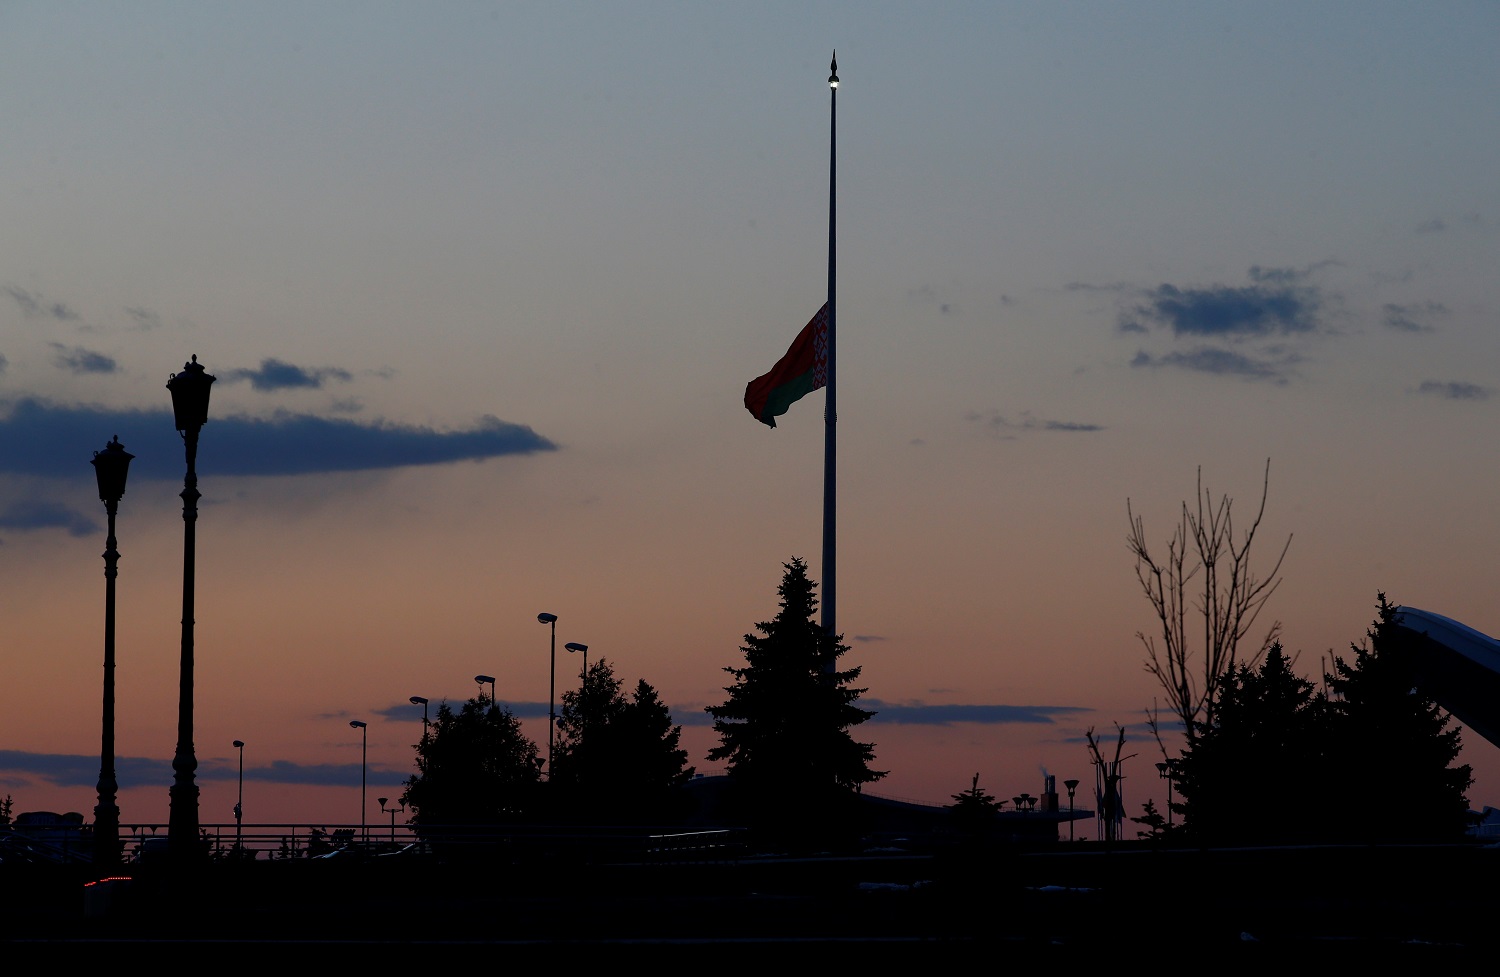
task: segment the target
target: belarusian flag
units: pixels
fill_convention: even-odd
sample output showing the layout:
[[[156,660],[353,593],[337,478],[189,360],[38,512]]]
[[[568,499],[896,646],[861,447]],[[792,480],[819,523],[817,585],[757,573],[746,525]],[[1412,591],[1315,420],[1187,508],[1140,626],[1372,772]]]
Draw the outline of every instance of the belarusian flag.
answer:
[[[774,418],[786,412],[790,405],[805,395],[826,385],[828,361],[828,330],[827,307],[826,303],[801,331],[786,353],[769,372],[749,383],[746,388],[745,406],[755,418],[773,428],[776,426]]]

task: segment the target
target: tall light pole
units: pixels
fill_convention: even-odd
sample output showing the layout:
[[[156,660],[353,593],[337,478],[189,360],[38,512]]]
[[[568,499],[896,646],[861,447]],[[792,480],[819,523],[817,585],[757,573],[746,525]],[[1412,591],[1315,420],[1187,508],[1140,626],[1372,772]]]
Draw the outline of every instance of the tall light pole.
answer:
[[[359,729],[362,733],[361,791],[361,834],[364,841],[368,843],[368,834],[366,824],[366,770],[367,748],[367,723],[357,720],[351,720],[349,723],[350,727]]]
[[[583,651],[583,670],[577,674],[577,714],[579,714],[579,728],[577,728],[577,746],[582,763],[583,776],[588,777],[588,747],[583,746],[583,741],[588,740],[588,645],[573,641],[561,646],[570,651]]]
[[[551,777],[554,736],[554,730],[556,721],[555,702],[555,647],[557,615],[543,612],[536,615],[539,623],[550,625],[551,636],[550,645],[549,676],[549,727],[547,765],[548,777]]]
[[[184,529],[183,611],[181,625],[181,652],[177,743],[173,761],[174,781],[169,793],[168,852],[179,863],[199,860],[207,854],[199,839],[198,788],[195,782],[196,759],[193,745],[194,693],[194,649],[193,644],[195,553],[195,529],[198,501],[201,496],[197,488],[196,457],[199,434],[206,421],[211,387],[216,378],[206,373],[194,355],[181,372],[171,376],[166,386],[172,397],[175,425],[185,441],[186,472],[182,494]]]
[[[423,706],[423,743],[425,743],[428,737],[429,726],[428,703],[428,698],[413,695],[409,700],[411,704]]]
[[[234,808],[234,813],[236,824],[236,855],[243,855],[242,840],[243,786],[244,752],[244,742],[240,740],[234,740],[233,745],[239,752],[238,789],[237,803]]]
[[[480,687],[480,694],[482,697],[483,685],[487,683],[491,686],[491,700],[490,707],[493,709],[497,707],[497,702],[495,688],[496,677],[488,675],[480,674],[473,678]]]
[[[118,503],[125,491],[129,463],[134,456],[125,451],[115,435],[102,452],[95,452],[91,463],[95,468],[100,499],[105,503],[107,518],[105,561],[105,580],[104,664],[100,776],[97,784],[98,802],[95,809],[93,863],[98,866],[113,866],[119,862],[121,850],[115,764],[115,714],[114,703],[115,641],[115,583],[118,559],[115,525]]]
[[[1069,779],[1064,781],[1064,785],[1068,792],[1070,817],[1069,821],[1070,829],[1070,842],[1074,841],[1074,828],[1072,815],[1074,810],[1074,798],[1075,792],[1079,784],[1079,780],[1075,779]]]

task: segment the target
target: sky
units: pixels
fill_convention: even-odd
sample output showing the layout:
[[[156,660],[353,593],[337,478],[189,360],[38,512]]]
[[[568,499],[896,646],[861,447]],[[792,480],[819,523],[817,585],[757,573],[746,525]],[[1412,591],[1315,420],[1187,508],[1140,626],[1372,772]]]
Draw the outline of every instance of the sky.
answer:
[[[1001,798],[1040,791],[1045,774],[1094,782],[1084,735],[1126,729],[1126,805],[1163,798],[1144,714],[1158,698],[1137,633],[1153,625],[1127,546],[1127,504],[1164,547],[1199,482],[1246,522],[1269,485],[1256,548],[1262,573],[1291,539],[1265,615],[1309,678],[1366,633],[1379,594],[1497,635],[1498,458],[1500,159],[1500,8],[1488,3],[541,3],[8,3],[0,10],[0,789],[22,810],[93,811],[100,750],[104,518],[88,460],[115,435],[136,458],[118,515],[117,752],[123,822],[164,821],[176,738],[184,460],[164,384],[193,355],[217,378],[198,454],[195,741],[203,823],[232,821],[242,740],[246,823],[384,823],[375,798],[399,796],[422,724],[411,695],[460,703],[487,673],[533,739],[545,744],[551,652],[538,612],[557,614],[557,693],[578,679],[570,641],[658,688],[702,774],[715,739],[703,708],[723,701],[745,632],[773,616],[783,564],[797,556],[821,573],[823,393],[810,394],[767,429],[742,406],[745,383],[768,370],[826,297],[830,56],[838,51],[838,625],[852,651],[884,796],[946,804],[973,779]],[[1500,804],[1500,749],[1470,734],[1471,804]]]

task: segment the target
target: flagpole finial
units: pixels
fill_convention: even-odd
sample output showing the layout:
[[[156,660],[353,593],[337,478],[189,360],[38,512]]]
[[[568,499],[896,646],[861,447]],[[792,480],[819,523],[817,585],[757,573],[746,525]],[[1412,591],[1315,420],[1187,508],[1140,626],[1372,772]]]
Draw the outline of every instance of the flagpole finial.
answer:
[[[837,73],[837,67],[836,52],[835,50],[830,66],[831,73],[828,82],[830,88],[836,90],[839,86],[839,79]]]

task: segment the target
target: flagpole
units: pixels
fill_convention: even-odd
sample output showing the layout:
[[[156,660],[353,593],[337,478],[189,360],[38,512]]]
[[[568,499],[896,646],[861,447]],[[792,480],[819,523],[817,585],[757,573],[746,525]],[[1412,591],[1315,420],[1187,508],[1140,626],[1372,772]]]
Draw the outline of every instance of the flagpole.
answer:
[[[836,389],[836,96],[839,83],[835,51],[828,81],[831,96],[830,111],[830,182],[829,201],[827,307],[827,367],[825,417],[825,463],[822,562],[821,625],[829,639],[836,635]],[[830,655],[824,662],[824,671],[831,674],[835,668],[835,661],[831,654],[832,643],[830,639]]]

